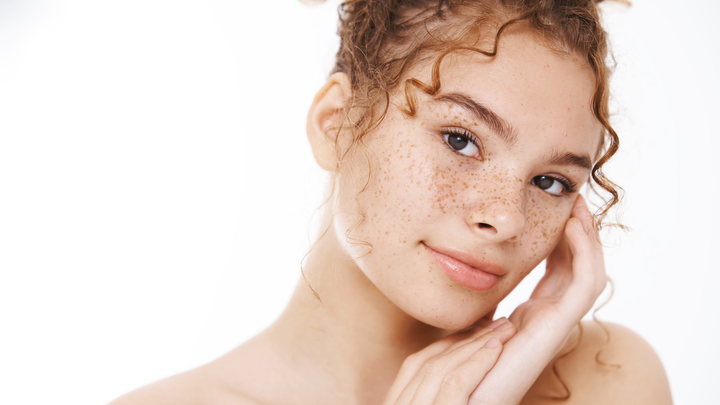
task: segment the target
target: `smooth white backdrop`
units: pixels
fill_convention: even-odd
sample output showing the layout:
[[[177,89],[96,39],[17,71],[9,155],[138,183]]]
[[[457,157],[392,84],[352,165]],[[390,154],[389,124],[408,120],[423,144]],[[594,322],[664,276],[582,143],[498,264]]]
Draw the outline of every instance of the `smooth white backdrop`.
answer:
[[[168,0],[0,0],[0,404],[103,404],[131,389],[210,361],[266,327],[282,310],[299,276],[299,266],[312,234],[312,214],[322,200],[325,175],[316,167],[305,138],[305,113],[316,90],[324,83],[339,42],[335,34],[337,0],[311,8],[296,1]],[[663,360],[677,404],[717,404],[716,382],[720,379],[717,312],[720,308],[718,250],[718,182],[715,173],[720,133],[717,123],[720,88],[720,3],[713,1],[636,0],[631,8],[610,4],[603,7],[618,66],[613,81],[613,120],[622,138],[622,149],[608,168],[609,175],[627,190],[622,219],[633,230],[606,235],[607,270],[616,283],[615,296],[598,316],[631,327],[650,342]],[[500,307],[505,316],[528,295],[543,271],[540,267]]]

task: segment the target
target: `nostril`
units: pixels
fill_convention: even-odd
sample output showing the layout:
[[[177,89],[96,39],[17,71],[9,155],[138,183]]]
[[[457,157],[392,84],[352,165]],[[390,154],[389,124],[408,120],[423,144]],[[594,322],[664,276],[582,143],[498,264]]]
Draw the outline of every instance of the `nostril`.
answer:
[[[485,223],[478,223],[479,228],[483,229],[487,229],[492,231],[497,232],[497,231],[492,225]]]

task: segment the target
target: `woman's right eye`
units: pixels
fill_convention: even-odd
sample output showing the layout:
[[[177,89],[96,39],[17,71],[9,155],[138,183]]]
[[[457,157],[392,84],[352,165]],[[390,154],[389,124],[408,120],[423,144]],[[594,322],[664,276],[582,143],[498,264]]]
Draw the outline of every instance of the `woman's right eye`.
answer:
[[[447,132],[443,134],[444,138],[449,147],[461,154],[471,157],[480,157],[479,154],[480,150],[478,146],[474,140],[469,135],[461,133],[453,132]]]

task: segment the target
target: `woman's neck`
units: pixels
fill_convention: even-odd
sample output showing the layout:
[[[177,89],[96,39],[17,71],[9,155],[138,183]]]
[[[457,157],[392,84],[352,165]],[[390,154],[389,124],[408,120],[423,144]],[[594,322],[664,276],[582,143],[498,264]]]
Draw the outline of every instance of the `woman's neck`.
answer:
[[[339,395],[345,393],[364,403],[380,402],[389,388],[405,358],[436,340],[446,336],[449,332],[420,322],[405,313],[382,294],[341,247],[331,228],[318,242],[309,254],[304,266],[305,279],[301,278],[291,299],[282,315],[264,334],[278,356],[290,369],[299,371],[315,381],[308,388],[323,386],[336,387]]]

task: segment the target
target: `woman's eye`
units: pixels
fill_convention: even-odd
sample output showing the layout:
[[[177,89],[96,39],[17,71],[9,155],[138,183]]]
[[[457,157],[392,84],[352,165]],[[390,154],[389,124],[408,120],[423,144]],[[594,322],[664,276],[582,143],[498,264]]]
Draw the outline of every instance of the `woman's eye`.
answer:
[[[564,186],[562,182],[555,178],[548,176],[540,175],[542,176],[537,176],[532,179],[532,183],[541,189],[551,194],[556,195],[562,195],[563,193]]]
[[[447,133],[443,135],[446,142],[451,148],[464,155],[472,157],[477,156],[479,152],[478,146],[468,136],[460,134]]]

